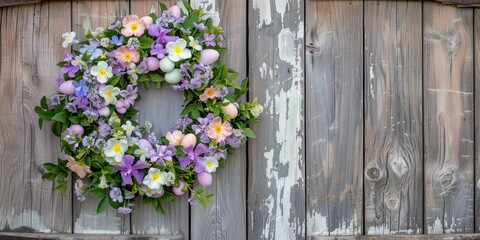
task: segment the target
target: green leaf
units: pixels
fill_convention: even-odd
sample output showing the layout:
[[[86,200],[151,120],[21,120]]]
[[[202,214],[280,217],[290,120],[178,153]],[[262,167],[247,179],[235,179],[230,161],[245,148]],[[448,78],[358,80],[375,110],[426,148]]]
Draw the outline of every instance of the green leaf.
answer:
[[[145,204],[152,203],[154,199],[146,196],[143,196],[142,203],[143,204]]]
[[[144,75],[138,75],[138,80],[136,81],[140,83],[149,81],[149,79]]]
[[[176,195],[173,194],[168,192],[164,192],[166,193],[159,199],[160,201],[160,202],[164,203],[172,201],[176,198]]]
[[[115,168],[112,166],[107,166],[104,168],[105,172],[106,170],[108,174],[113,174],[115,172]]]
[[[159,2],[161,10],[164,11],[168,9],[168,6],[162,2]]]
[[[37,113],[39,117],[40,118],[44,120],[48,120],[46,121],[52,120],[52,117],[56,114],[53,112],[49,111],[45,111],[43,112]]]
[[[123,76],[115,76],[111,78],[107,81],[107,83],[105,84],[109,85],[116,86],[122,77]]]
[[[183,23],[184,28],[187,29],[191,29],[193,27],[193,23],[196,21],[197,17],[195,13],[193,13],[191,14],[185,18],[184,22]]]
[[[150,73],[148,76],[152,82],[160,83],[160,82],[164,81],[164,77],[161,76],[161,75],[154,73]]]
[[[154,41],[153,39],[145,36],[142,36],[139,40],[141,48],[143,49],[147,49],[151,48],[151,46]]]
[[[107,196],[106,196],[102,198],[99,203],[97,207],[97,213],[100,213],[106,210],[108,206],[108,200]]]
[[[56,114],[52,117],[52,120],[63,123],[67,123],[67,117],[68,113],[66,111],[62,111]]]
[[[46,100],[46,96],[45,96],[41,99],[40,104],[41,108],[46,109],[48,109],[47,101]]]
[[[226,80],[226,84],[230,86],[231,86],[238,77],[239,75],[239,73],[232,73]]]
[[[58,166],[52,163],[45,163],[42,165],[47,171],[51,172],[53,169],[57,167]]]
[[[44,174],[43,174],[42,178],[48,180],[52,181],[53,180],[54,180],[57,175],[52,173],[46,173]]]
[[[39,128],[42,129],[43,122],[44,120],[40,118],[39,117],[38,122]]]
[[[182,0],[182,2],[185,7],[188,11],[190,13],[192,13],[194,11],[190,4],[186,1],[184,0]]]
[[[79,116],[72,116],[67,119],[72,123],[77,124],[79,124],[81,120],[81,118]]]
[[[125,114],[124,113],[124,117],[131,117],[138,113],[140,111],[134,108],[129,108]]]
[[[165,214],[165,211],[162,204],[158,198],[157,200],[153,201],[152,204],[154,208],[157,212],[161,214]]]
[[[99,198],[107,195],[108,191],[107,189],[103,189],[95,187],[92,188],[87,192],[94,196]]]
[[[52,126],[52,133],[56,136],[61,136],[62,132],[62,124],[59,122],[55,122]]]
[[[249,138],[255,138],[255,134],[253,132],[250,128],[243,128],[242,131],[245,136]]]

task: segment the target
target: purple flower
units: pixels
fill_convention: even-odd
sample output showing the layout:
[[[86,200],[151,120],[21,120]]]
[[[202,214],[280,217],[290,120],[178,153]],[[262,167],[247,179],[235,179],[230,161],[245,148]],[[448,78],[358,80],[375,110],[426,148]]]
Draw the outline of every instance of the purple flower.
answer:
[[[88,148],[92,147],[95,143],[95,138],[92,136],[85,136],[82,140],[82,144],[87,148]]]
[[[73,78],[80,69],[81,68],[77,65],[78,66],[74,66],[67,64],[65,64],[61,69],[62,72],[64,73],[68,73],[68,76],[72,78]]]
[[[122,193],[120,188],[116,187],[111,187],[111,189],[109,193],[109,195],[113,202],[117,202],[122,203],[123,201]]]
[[[208,143],[211,141],[205,133],[205,130],[207,126],[213,119],[213,115],[214,114],[210,113],[204,118],[198,118],[199,125],[192,125],[192,129],[197,135],[200,134],[200,139],[202,143]]]
[[[194,149],[194,146],[192,145],[188,147],[183,149],[183,150],[186,155],[180,158],[179,159],[179,163],[182,169],[185,169],[189,164],[193,163],[195,164],[194,171],[198,173],[202,172],[205,168],[205,162],[206,162],[205,158],[200,156],[201,155],[207,153],[208,151],[205,145],[200,143]]]
[[[75,189],[74,191],[77,198],[77,201],[78,199],[81,203],[82,202],[86,199],[84,195],[79,191]]]
[[[206,27],[205,26],[203,23],[199,23],[199,24],[195,22],[194,21],[193,26],[200,31],[204,31]]]
[[[99,116],[98,112],[92,108],[85,108],[87,109],[83,112],[84,116],[94,119],[97,119]]]
[[[119,207],[118,209],[118,213],[126,215],[126,214],[130,214],[132,211],[132,209],[127,207]]]
[[[162,16],[157,19],[156,22],[157,24],[161,24],[163,26],[168,26],[169,23],[178,24],[183,22],[183,18],[180,17],[180,18],[175,17],[170,10],[167,10],[162,12]]]
[[[81,82],[72,82],[72,83],[75,88],[75,95],[78,97],[82,97],[86,95],[89,89],[85,84],[86,84],[86,81],[84,80],[79,81]]]
[[[166,35],[172,30],[170,29],[162,27],[160,24],[153,24],[148,27],[148,31],[149,35],[156,37],[157,37],[156,43],[159,44],[164,44],[168,42],[172,42],[177,40],[179,38],[176,36],[170,36]]]
[[[115,29],[121,26],[121,21],[116,21],[115,23],[107,27],[107,29],[111,30],[114,29]]]
[[[64,61],[70,62],[73,58],[73,54],[69,52],[64,53],[66,54],[66,58],[65,56]]]
[[[85,97],[77,97],[75,100],[75,102],[76,106],[80,109],[85,109],[87,106],[89,102],[87,98]]]
[[[157,57],[159,59],[161,59],[165,57],[166,50],[162,44],[155,44],[154,42],[154,44],[151,50],[150,49],[150,54]]]
[[[118,46],[122,45],[123,41],[124,41],[124,37],[120,35],[120,37],[119,37],[115,35],[115,37],[114,35],[110,41],[110,45],[111,44]]]
[[[214,40],[215,40],[215,36],[216,35],[212,34],[205,33],[203,37],[203,40],[206,46],[215,46],[216,44]]]
[[[173,129],[171,130],[173,131],[178,129],[179,130],[181,129],[182,132],[194,121],[191,119],[186,115],[177,120],[175,124]]]
[[[188,199],[189,204],[193,206],[194,206],[198,205],[198,201],[194,196],[190,196]]]
[[[158,165],[165,166],[164,160],[171,161],[172,161],[173,152],[171,150],[168,146],[162,145],[156,145],[156,150],[150,150],[150,156],[151,162],[157,163]]]
[[[47,104],[49,107],[50,108],[55,107],[53,106],[58,106],[60,103],[60,97],[57,95],[54,95],[50,96],[47,100]]]
[[[90,45],[85,45],[81,48],[78,50],[83,54],[87,54],[91,55],[90,60],[93,60],[97,58],[102,54],[103,54],[102,50],[97,48],[98,47],[98,43],[90,43]]]
[[[135,100],[138,96],[137,91],[138,93],[138,88],[131,86],[133,85],[128,85],[126,89],[127,90],[124,90],[120,91],[120,95],[131,105],[134,105],[135,101]]]
[[[61,74],[57,74],[55,77],[54,82],[57,87],[59,87],[62,83],[66,82],[65,81],[62,75]]]
[[[131,155],[124,155],[122,158],[122,165],[117,165],[113,166],[118,170],[121,171],[121,175],[123,182],[123,184],[127,185],[132,183],[132,176],[140,183],[142,182],[145,175],[143,172],[137,171],[143,169],[148,168],[148,167],[145,162],[141,161],[137,161],[134,165],[133,163],[135,159],[135,157]]]
[[[77,111],[77,107],[76,109],[75,103],[70,102],[65,104],[65,109],[68,109],[66,110],[72,113],[76,113]]]
[[[99,125],[98,129],[99,135],[100,138],[104,138],[110,134],[111,127],[101,119],[100,121],[99,119]]]

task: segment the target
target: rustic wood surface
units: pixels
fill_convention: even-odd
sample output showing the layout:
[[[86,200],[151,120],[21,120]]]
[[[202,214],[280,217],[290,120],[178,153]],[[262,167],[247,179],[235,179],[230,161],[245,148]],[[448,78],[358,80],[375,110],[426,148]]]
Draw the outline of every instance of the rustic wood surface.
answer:
[[[475,89],[475,106],[475,141],[476,143],[480,142],[480,114],[478,114],[480,107],[478,103],[480,103],[480,43],[480,9],[475,9],[474,12],[474,54],[475,64],[474,69],[475,77],[474,81]],[[475,198],[475,232],[480,232],[480,168],[480,145],[475,143],[475,166],[474,187],[476,195]]]
[[[425,187],[425,233],[468,233],[474,231],[474,154],[473,73],[473,9],[460,9],[431,2],[424,2],[424,59],[423,63],[424,81],[425,156],[425,167],[424,171]]]
[[[414,201],[422,202],[422,191],[423,185],[422,172],[423,168],[422,155],[423,150],[422,139],[422,68],[421,64],[422,56],[422,3],[418,1],[409,2],[377,1],[366,1],[365,6],[365,53],[364,57],[365,65],[365,90],[365,184],[364,188],[365,198],[365,234],[379,235],[388,234],[409,234],[422,233],[423,223],[422,214],[423,208]]]
[[[306,107],[306,138],[306,172],[307,236],[319,234],[324,235],[355,235],[362,234],[363,208],[362,184],[363,168],[363,66],[363,2],[331,1],[307,1],[306,10],[306,57],[305,61]]]
[[[90,30],[94,31],[98,27],[106,27],[116,20],[120,20],[129,13],[129,3],[127,0],[119,1],[103,1],[92,0],[88,1],[73,1],[72,10],[72,30],[76,32],[81,40],[86,31]],[[95,198],[87,197],[85,201],[82,203],[74,199],[73,203],[74,209],[73,233],[130,233],[130,215],[125,216],[117,213],[116,209],[108,208],[105,213],[97,214],[96,211],[99,200]]]
[[[33,233],[0,233],[0,240],[24,240],[35,239],[40,240],[40,239],[76,240],[82,239],[89,240],[184,240],[187,239],[180,235],[165,236],[157,235],[124,235],[92,234],[55,234]]]
[[[235,155],[228,158],[225,163],[225,168],[218,171],[214,174],[214,182],[211,187],[206,190],[215,194],[207,208],[203,209],[199,207],[191,207],[191,239],[196,239],[200,240],[205,239],[246,239],[246,169],[247,162],[246,155],[246,147],[235,150]],[[246,77],[247,66],[247,21],[245,21],[245,14],[247,10],[247,1],[201,0],[190,0],[193,7],[206,9],[206,14],[224,29],[225,45],[229,50],[227,54],[221,57],[229,67],[237,70],[240,74],[239,81]]]

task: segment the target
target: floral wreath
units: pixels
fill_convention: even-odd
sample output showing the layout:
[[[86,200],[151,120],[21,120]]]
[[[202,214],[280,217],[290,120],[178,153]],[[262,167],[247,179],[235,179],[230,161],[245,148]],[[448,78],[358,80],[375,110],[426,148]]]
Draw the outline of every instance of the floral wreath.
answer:
[[[182,6],[173,5],[169,7],[161,3],[162,13],[158,17],[153,13],[140,18],[136,15],[130,15],[104,29],[100,28],[85,34],[85,41],[79,42],[74,31],[62,35],[64,49],[74,45],[74,50],[66,53],[65,59],[59,63],[62,73],[54,79],[58,93],[41,99],[40,105],[35,108],[41,129],[43,121],[53,121],[52,133],[60,137],[60,145],[66,159],[58,159],[56,164],[47,162],[43,165],[46,171],[42,178],[55,181],[57,190],[66,196],[67,178],[74,171],[79,178],[74,185],[74,192],[81,202],[87,193],[101,199],[96,212],[103,212],[109,205],[124,214],[130,213],[135,197],[142,195],[142,204],[150,203],[160,213],[164,213],[163,203],[171,201],[188,191],[190,204],[205,207],[212,194],[205,194],[205,187],[212,183],[212,174],[219,167],[223,167],[225,159],[246,142],[247,138],[256,137],[247,125],[258,119],[263,109],[257,101],[240,103],[239,99],[248,92],[248,79],[237,85],[235,81],[239,74],[225,65],[218,57],[227,50],[223,46],[222,28],[213,25],[213,20],[204,16],[202,9],[194,9],[184,1]],[[147,91],[153,83],[158,89],[164,80],[172,85],[174,90],[183,91],[184,97],[183,111],[171,130],[158,139],[152,131],[152,124],[148,120],[142,127],[132,119],[139,111],[133,107],[138,99],[138,84],[142,84]]]

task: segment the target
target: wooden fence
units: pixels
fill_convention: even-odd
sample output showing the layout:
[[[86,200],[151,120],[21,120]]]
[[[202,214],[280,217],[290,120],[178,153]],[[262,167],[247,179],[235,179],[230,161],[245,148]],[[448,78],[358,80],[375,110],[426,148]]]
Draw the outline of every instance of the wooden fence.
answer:
[[[120,216],[113,210],[96,215],[96,200],[88,199],[81,205],[71,194],[64,198],[54,191],[51,182],[43,181],[41,164],[61,157],[58,141],[47,129],[39,130],[33,109],[41,97],[54,91],[52,80],[59,71],[55,64],[64,56],[60,34],[72,30],[82,35],[86,29],[104,26],[131,13],[143,15],[159,8],[156,0],[86,1],[50,1],[0,8],[0,231],[61,233],[144,234],[169,235],[191,239],[299,239],[341,235],[440,234],[480,232],[480,124],[480,74],[480,10],[471,8],[460,8],[427,1],[207,0],[189,0],[193,6],[202,7],[225,28],[229,52],[223,59],[250,79],[250,98],[258,97],[265,109],[262,121],[252,125],[258,137],[227,161],[225,169],[215,174],[215,183],[208,190],[216,195],[207,209],[188,206],[186,196],[167,206],[166,215],[160,216],[148,206],[136,205],[131,216]],[[142,94],[140,119],[153,120],[157,132],[165,132],[181,112],[182,95],[166,87]]]

